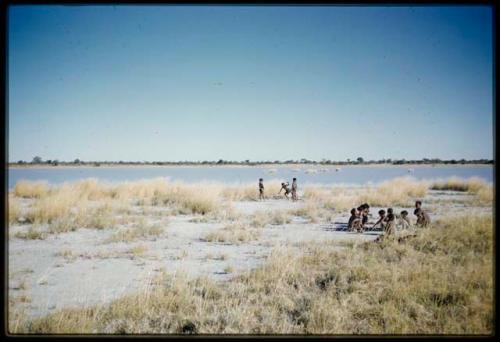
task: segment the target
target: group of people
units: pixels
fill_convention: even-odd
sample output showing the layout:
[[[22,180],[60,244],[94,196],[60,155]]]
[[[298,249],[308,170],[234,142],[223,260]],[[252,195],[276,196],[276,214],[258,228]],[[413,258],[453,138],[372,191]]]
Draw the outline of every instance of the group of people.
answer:
[[[347,226],[347,231],[355,231],[361,233],[366,230],[370,230],[379,229],[383,230],[384,234],[389,235],[393,234],[396,228],[407,229],[411,226],[407,210],[402,210],[397,218],[392,208],[388,208],[387,211],[382,209],[378,211],[379,217],[377,221],[370,227],[367,226],[370,206],[366,203],[365,203],[356,208],[352,208],[350,217]],[[430,223],[430,216],[421,208],[422,202],[418,200],[415,203],[415,207],[414,214],[417,218],[416,225],[418,227],[427,227]],[[293,201],[298,201],[297,190],[297,179],[293,178],[291,189],[289,186],[289,182],[282,182],[279,194],[284,190],[284,195],[288,200],[290,194]],[[259,200],[265,200],[263,178],[259,178]]]
[[[297,179],[293,178],[291,189],[289,186],[289,182],[284,183],[284,182],[281,183],[281,187],[279,192],[277,194],[281,194],[282,190],[284,190],[284,195],[288,200],[290,194],[293,201],[297,201],[298,200],[297,191]],[[260,201],[265,199],[264,193],[264,189],[263,178],[259,178],[259,197]]]
[[[379,216],[378,220],[370,227],[365,226],[368,222],[369,206],[366,202],[357,208],[351,209],[351,216],[349,219],[347,227],[348,231],[362,232],[366,230],[370,230],[379,229],[383,230],[384,234],[389,235],[393,234],[397,226],[399,229],[407,229],[411,226],[408,216],[408,211],[406,210],[401,211],[397,221],[392,208],[388,208],[387,212],[383,209],[378,212]],[[430,223],[430,216],[421,208],[422,202],[416,200],[414,214],[417,218],[416,225],[418,227],[427,227]]]

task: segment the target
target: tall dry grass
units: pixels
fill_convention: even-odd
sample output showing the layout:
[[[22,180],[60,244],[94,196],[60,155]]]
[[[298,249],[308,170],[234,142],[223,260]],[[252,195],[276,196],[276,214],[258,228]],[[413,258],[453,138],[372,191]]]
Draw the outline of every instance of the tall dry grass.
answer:
[[[451,177],[445,180],[440,180],[433,182],[430,188],[433,190],[449,190],[467,192],[471,194],[476,195],[478,200],[479,204],[492,204],[494,197],[494,190],[493,186],[484,180],[480,178],[476,177],[472,177],[467,179],[456,177]]]
[[[410,177],[402,177],[384,182],[377,186],[371,186],[360,188],[351,188],[335,187],[331,188],[305,187],[303,198],[310,203],[316,203],[316,207],[325,209],[343,211],[358,207],[363,203],[367,203],[373,206],[413,206],[415,199],[422,199],[427,193],[429,184],[425,181],[419,181]],[[312,206],[311,210],[314,211]]]
[[[451,190],[455,191],[472,192],[474,193],[488,184],[480,178],[476,177],[472,177],[468,179],[461,178],[454,176],[444,180],[438,180],[432,183],[430,187],[433,190]]]
[[[8,219],[9,225],[16,223],[21,214],[21,207],[19,201],[16,197],[9,195],[8,198]]]
[[[14,195],[18,197],[27,198],[41,198],[45,196],[49,193],[50,189],[48,183],[44,181],[31,181],[23,180],[17,182],[14,188]]]
[[[165,274],[151,280],[146,291],[116,300],[110,304],[80,309],[63,309],[40,319],[26,320],[14,312],[9,317],[9,332],[14,333],[55,333],[160,334],[164,333],[185,334],[193,333],[214,334],[457,334],[492,334],[494,330],[493,295],[493,225],[491,216],[467,216],[436,222],[433,228],[418,231],[418,235],[404,240],[388,239],[381,243],[350,244],[340,251],[325,243],[304,246],[305,255],[300,255],[296,250],[284,249],[275,250],[262,267],[239,276],[226,283],[216,283],[206,278],[191,280],[181,274],[175,277]]]
[[[202,214],[215,213],[220,209],[218,200],[221,190],[221,186],[211,185],[189,185],[181,183],[170,183],[162,179],[156,179],[115,185],[101,183],[94,179],[87,179],[72,183],[66,183],[48,189],[45,183],[33,182],[20,182],[16,184],[12,199],[11,223],[17,214],[16,197],[24,197],[35,198],[34,202],[26,215],[27,222],[37,225],[48,224],[50,232],[55,233],[69,231],[84,227],[100,229],[115,226],[117,213],[124,213],[124,208],[131,205],[158,205],[172,207],[177,213],[188,214]]]

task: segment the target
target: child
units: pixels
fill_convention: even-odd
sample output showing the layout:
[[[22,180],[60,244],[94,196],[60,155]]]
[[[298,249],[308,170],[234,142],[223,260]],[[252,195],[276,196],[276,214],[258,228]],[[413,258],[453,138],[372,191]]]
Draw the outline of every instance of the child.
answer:
[[[416,225],[420,227],[427,227],[430,223],[430,218],[428,214],[424,212],[421,208],[417,208],[414,212],[415,216],[417,216],[417,220]]]
[[[261,177],[259,180],[259,198],[260,200],[264,200],[264,189],[263,180]]]
[[[400,218],[399,223],[401,228],[403,229],[407,229],[410,227],[410,223],[408,217],[408,211],[404,210],[400,212]]]
[[[281,188],[279,192],[280,194],[282,189],[283,190],[285,191],[284,194],[287,199],[288,199],[288,194],[290,193],[290,189],[288,187],[289,183],[287,181],[286,185],[285,183],[281,183]]]
[[[384,229],[385,223],[384,225],[385,215],[386,213],[384,209],[378,211],[379,217],[378,221],[371,227],[371,231],[372,230],[378,225],[380,225],[380,228]]]
[[[293,178],[292,187],[291,192],[292,190],[292,199],[293,201],[297,201],[298,200],[297,193],[297,179],[295,178]]]
[[[355,208],[352,208],[350,212],[351,214],[347,226],[348,231],[352,231],[354,230],[354,226],[355,224],[358,225],[356,221],[359,221],[359,217]]]
[[[393,213],[393,209],[392,208],[388,208],[387,213],[387,217],[385,218],[386,222],[386,227],[385,225],[384,231],[385,235],[389,236],[393,234],[394,232],[395,221],[395,217]]]
[[[415,203],[415,208],[417,209],[421,208],[422,202],[419,200],[418,199]]]
[[[362,226],[363,228],[368,221],[369,207],[369,205],[367,203],[365,203],[362,205],[364,209],[363,208],[362,219]]]

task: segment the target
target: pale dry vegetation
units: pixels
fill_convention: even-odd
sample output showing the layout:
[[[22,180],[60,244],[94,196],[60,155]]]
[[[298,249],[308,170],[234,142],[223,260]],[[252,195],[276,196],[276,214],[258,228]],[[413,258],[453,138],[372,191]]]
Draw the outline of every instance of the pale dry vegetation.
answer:
[[[302,254],[288,248],[275,250],[262,267],[236,277],[226,283],[216,283],[206,278],[191,280],[181,274],[173,277],[164,273],[152,280],[146,291],[116,300],[110,304],[80,309],[64,309],[39,319],[28,321],[16,311],[9,314],[9,330],[13,333],[59,333],[82,334],[89,333],[134,334],[188,333],[219,334],[492,334],[494,330],[493,295],[493,225],[491,216],[468,216],[438,221],[429,229],[418,230],[416,236],[409,236],[405,239],[387,239],[381,243],[348,244],[341,250],[331,248],[330,244],[318,244],[304,245]]]
[[[465,192],[475,195],[477,200],[478,204],[489,204],[493,202],[494,198],[494,190],[493,186],[482,179],[481,178],[473,177],[467,179],[456,177],[450,177],[449,179],[437,181],[432,184],[430,188],[433,190],[449,190]]]
[[[9,195],[8,198],[8,221],[10,225],[11,225],[17,222],[21,214],[21,207],[19,201],[15,196]]]
[[[47,236],[47,232],[45,232],[39,229],[33,228],[35,227],[31,227],[25,232],[17,232],[14,236],[17,238],[28,240],[42,240],[46,238]]]
[[[50,188],[47,182],[37,181],[36,182],[24,180],[17,182],[14,188],[14,195],[18,197],[25,198],[41,198],[46,196],[49,192]]]
[[[313,218],[321,215],[321,209],[343,211],[355,208],[364,203],[368,203],[374,206],[393,206],[397,205],[404,206],[409,206],[413,205],[415,199],[422,199],[427,193],[429,185],[426,181],[418,181],[410,177],[402,177],[384,182],[377,186],[360,188],[350,188],[336,187],[330,188],[308,187],[304,190],[303,198],[311,204],[306,214]]]
[[[163,234],[164,230],[164,226],[157,223],[155,224],[148,224],[144,218],[141,218],[138,222],[134,224],[130,227],[121,229],[117,232],[112,235],[104,241],[104,243],[121,242],[127,242],[134,241],[140,239],[145,239],[153,237],[158,237]]]
[[[256,229],[241,223],[237,223],[233,224],[230,224],[222,228],[207,234],[203,237],[203,240],[209,242],[213,242],[233,244],[240,244],[244,242],[252,241],[258,239],[260,231]]]
[[[270,225],[282,225],[290,223],[292,219],[290,212],[286,210],[260,210],[262,211],[257,211],[252,214],[245,216],[245,219],[251,227],[257,228],[261,228]]]

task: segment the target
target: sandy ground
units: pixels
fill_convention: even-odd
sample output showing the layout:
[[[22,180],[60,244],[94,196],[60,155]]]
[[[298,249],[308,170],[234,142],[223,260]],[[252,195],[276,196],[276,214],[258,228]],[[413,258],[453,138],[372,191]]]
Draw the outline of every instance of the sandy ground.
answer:
[[[14,236],[16,232],[28,230],[28,225],[10,226],[8,247],[9,267],[9,298],[29,298],[17,301],[26,311],[28,315],[34,317],[47,314],[57,309],[108,302],[124,295],[146,290],[150,280],[162,269],[174,275],[181,271],[189,277],[205,276],[218,281],[225,281],[236,275],[259,266],[274,248],[289,247],[300,249],[302,243],[313,241],[336,241],[341,249],[343,241],[373,241],[380,232],[351,233],[341,230],[346,226],[348,212],[335,217],[332,223],[311,223],[301,217],[294,217],[291,223],[283,225],[269,225],[259,229],[261,233],[257,240],[236,244],[208,242],[203,240],[203,236],[212,231],[222,228],[226,224],[214,222],[196,222],[191,215],[168,216],[156,215],[147,218],[165,228],[163,234],[157,237],[132,242],[106,243],[105,240],[119,229],[82,229],[72,232],[50,235],[45,240],[24,240]],[[463,201],[467,196],[462,193],[430,191],[425,201],[433,218],[464,211]],[[260,202],[234,202],[233,207],[244,215],[264,210],[297,209],[304,203],[271,199]],[[145,246],[145,253],[138,255],[130,254],[130,249],[136,246]],[[375,223],[378,208],[372,207],[370,223]],[[70,250],[76,257],[71,260],[59,254]],[[490,213],[492,208],[477,207],[471,210]],[[396,214],[404,208],[394,208]]]

